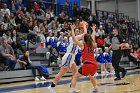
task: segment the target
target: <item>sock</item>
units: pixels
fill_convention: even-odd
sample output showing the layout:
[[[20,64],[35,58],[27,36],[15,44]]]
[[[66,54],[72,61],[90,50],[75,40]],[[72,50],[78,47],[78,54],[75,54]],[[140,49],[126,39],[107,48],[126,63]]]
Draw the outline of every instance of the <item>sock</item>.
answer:
[[[51,87],[55,87],[55,83],[53,82],[52,81]]]
[[[70,83],[70,87],[71,89],[71,85]]]

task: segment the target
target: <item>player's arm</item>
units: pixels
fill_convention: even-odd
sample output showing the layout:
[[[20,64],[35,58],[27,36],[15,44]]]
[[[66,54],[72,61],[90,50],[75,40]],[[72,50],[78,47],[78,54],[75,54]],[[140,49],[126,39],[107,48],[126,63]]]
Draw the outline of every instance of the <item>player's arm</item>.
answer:
[[[86,28],[87,24],[85,22],[84,24],[84,33],[80,36],[83,38],[86,33],[87,35],[87,26]]]
[[[72,38],[75,43],[82,49],[84,48],[83,42],[82,44],[76,37],[74,32],[75,28],[75,25],[71,25],[72,34]]]
[[[96,28],[96,25],[94,23],[91,28],[92,28],[93,32],[92,30],[92,35],[91,36],[94,42],[95,45],[96,41],[95,43],[95,38],[96,30],[95,32]]]

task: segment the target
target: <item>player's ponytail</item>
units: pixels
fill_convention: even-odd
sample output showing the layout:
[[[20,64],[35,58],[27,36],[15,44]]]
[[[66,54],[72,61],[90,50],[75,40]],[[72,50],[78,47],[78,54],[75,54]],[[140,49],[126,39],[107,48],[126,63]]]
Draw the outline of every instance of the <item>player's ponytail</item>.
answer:
[[[93,46],[93,40],[91,36],[92,35],[86,34],[85,33],[84,40],[86,44],[87,42],[88,47],[92,48]]]

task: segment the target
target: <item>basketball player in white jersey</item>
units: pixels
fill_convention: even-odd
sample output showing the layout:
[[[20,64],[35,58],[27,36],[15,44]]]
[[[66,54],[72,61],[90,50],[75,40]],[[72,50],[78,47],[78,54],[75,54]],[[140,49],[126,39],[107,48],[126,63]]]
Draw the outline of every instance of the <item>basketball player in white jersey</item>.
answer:
[[[75,55],[76,55],[78,51],[78,47],[73,41],[71,36],[69,39],[69,44],[67,48],[67,50],[65,54],[62,58],[62,64],[61,68],[59,72],[55,77],[55,78],[51,84],[48,88],[49,89],[51,93],[55,93],[55,90],[54,89],[57,83],[62,77],[62,76],[70,70],[71,70],[73,75],[78,71],[77,67],[74,61],[75,59]],[[80,35],[79,36],[80,32],[76,30],[75,29],[76,38],[79,40],[83,38],[81,37],[85,36],[83,35],[87,33],[87,27],[86,29],[87,25],[87,24],[82,25],[84,26],[84,33]],[[80,90],[75,89],[75,91],[79,92]]]

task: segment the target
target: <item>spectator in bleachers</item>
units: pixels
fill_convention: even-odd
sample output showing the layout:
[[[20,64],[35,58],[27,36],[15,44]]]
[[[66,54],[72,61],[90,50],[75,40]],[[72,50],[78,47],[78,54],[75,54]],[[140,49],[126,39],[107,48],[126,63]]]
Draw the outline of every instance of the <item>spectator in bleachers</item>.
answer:
[[[107,34],[105,39],[104,37],[105,47],[109,47],[111,44],[110,36],[108,35]]]
[[[64,24],[64,23],[68,18],[65,14],[63,10],[59,15],[57,20],[58,20],[60,24]]]
[[[34,12],[38,12],[40,8],[39,9],[39,5],[35,2],[34,3],[34,7],[33,5]]]
[[[102,48],[103,52],[104,51],[105,43],[102,36],[100,34],[99,37],[98,36],[96,40],[97,46],[98,48]]]
[[[20,6],[22,11],[24,8],[24,3],[23,5],[22,0],[18,0],[16,4],[16,8],[17,10]]]
[[[57,44],[59,50],[59,54],[61,58],[63,57],[66,52],[67,48],[67,37],[62,38],[64,37],[59,38],[61,39]]]
[[[23,46],[21,45],[25,45],[25,42],[23,38],[18,35],[15,29],[14,28],[11,32],[11,37],[12,41],[11,45],[13,49],[14,49],[16,54],[17,54],[17,49],[18,49],[22,52],[25,50],[21,47]],[[22,41],[22,44],[21,43]]]
[[[1,9],[2,16],[5,17],[3,16],[7,13],[10,17],[10,11],[7,7],[7,4],[4,4],[3,7],[3,9]]]
[[[44,23],[39,23],[39,28],[37,32],[36,33],[37,36],[40,41],[40,42],[44,43],[44,47],[45,45],[45,40],[46,42],[45,37],[43,33],[45,32],[45,28],[43,24]]]
[[[62,27],[61,32],[66,33],[64,32],[68,32],[68,24],[66,23],[64,23],[64,27]]]
[[[17,60],[16,60],[13,48],[9,45],[6,38],[2,38],[1,44],[2,44],[0,47],[0,62],[2,62],[7,66],[8,66],[7,70],[14,70]]]
[[[20,6],[19,6],[16,12],[17,15],[20,15],[21,18],[24,18],[25,16],[23,12],[23,11]]]
[[[45,14],[46,16],[46,18],[49,24],[54,18],[54,15],[51,9],[48,9],[47,13]]]
[[[16,12],[16,9],[15,2],[16,4],[15,0],[12,0],[11,3],[11,12],[14,13]]]
[[[77,18],[76,20],[76,24],[75,22],[76,25],[76,28],[79,28],[80,21],[81,20]]]
[[[100,26],[97,32],[96,31],[96,35],[98,32],[98,35],[104,37],[105,35],[105,31],[104,31],[102,26],[100,24]]]
[[[4,34],[5,32],[6,34],[6,30],[4,28],[4,22],[1,22],[0,25],[0,36],[1,38]]]
[[[54,20],[50,21],[52,22],[49,22],[48,26],[48,30],[53,30],[53,28]],[[47,22],[48,22],[48,21],[47,20]]]
[[[54,41],[52,37],[53,37],[53,33],[51,32],[49,32],[49,35],[46,39],[46,47],[51,46],[53,46],[53,41]]]
[[[10,28],[9,29],[10,25],[10,17],[7,12],[6,14],[5,12],[4,18],[3,16],[4,28],[5,30],[9,30]]]
[[[138,48],[137,51],[137,56],[140,63],[140,48]],[[139,64],[139,66],[140,66],[140,65]]]
[[[131,51],[128,57],[129,57],[129,60],[135,63],[137,67],[139,66],[138,57],[137,51],[136,50],[138,49],[131,49]]]
[[[26,34],[24,33],[28,33],[28,27],[29,29],[27,18],[24,18],[20,26],[20,32]]]
[[[53,49],[54,47],[57,51],[58,48],[57,47],[58,40],[58,36],[56,32],[54,34],[54,38]]]
[[[50,63],[53,63],[54,65],[54,61],[56,65],[57,63],[58,57],[59,55],[56,49],[52,47],[50,49],[50,60],[49,58]]]
[[[43,74],[42,70],[40,66],[34,66],[32,65],[32,61],[30,60],[29,51],[25,51],[23,56],[18,59],[19,63],[21,63],[23,65],[24,69],[32,69],[32,72],[34,76],[35,81],[39,81],[39,79],[36,74],[36,70],[38,70],[40,76],[40,80],[46,80],[43,75]]]
[[[10,15],[10,28],[16,27],[15,18],[14,14],[12,12]]]
[[[19,13],[15,18],[15,22],[20,30],[20,26],[22,22],[23,21],[21,16],[20,15]]]

